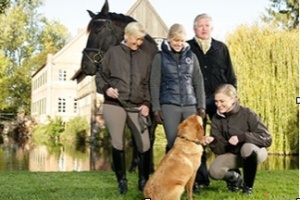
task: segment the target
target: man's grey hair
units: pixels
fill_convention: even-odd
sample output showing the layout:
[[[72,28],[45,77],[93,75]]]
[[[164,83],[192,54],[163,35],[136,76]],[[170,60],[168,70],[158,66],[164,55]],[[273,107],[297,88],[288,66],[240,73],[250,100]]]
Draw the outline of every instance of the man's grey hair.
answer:
[[[198,20],[205,18],[210,19],[208,20],[212,21],[212,17],[205,13],[201,14],[200,14],[195,17],[194,22],[194,27],[198,26],[197,25]]]

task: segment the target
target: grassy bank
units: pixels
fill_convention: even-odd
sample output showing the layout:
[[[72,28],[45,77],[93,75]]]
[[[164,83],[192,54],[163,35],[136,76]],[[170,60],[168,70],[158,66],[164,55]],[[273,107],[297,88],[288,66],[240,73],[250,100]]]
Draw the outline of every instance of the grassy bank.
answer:
[[[15,171],[9,172],[0,172],[0,199],[3,200],[119,200],[123,199],[132,200],[139,200],[143,198],[141,193],[137,188],[137,173],[127,175],[129,186],[129,190],[125,196],[118,195],[116,180],[113,172],[98,171],[90,172],[33,172]],[[298,170],[259,170],[255,184],[254,193],[250,196],[246,196],[240,193],[232,193],[228,192],[223,181],[211,181],[211,187],[203,189],[201,195],[194,195],[194,199],[198,200],[202,199],[209,200],[233,200],[254,199],[290,200],[298,198]],[[182,198],[185,199],[185,193]]]

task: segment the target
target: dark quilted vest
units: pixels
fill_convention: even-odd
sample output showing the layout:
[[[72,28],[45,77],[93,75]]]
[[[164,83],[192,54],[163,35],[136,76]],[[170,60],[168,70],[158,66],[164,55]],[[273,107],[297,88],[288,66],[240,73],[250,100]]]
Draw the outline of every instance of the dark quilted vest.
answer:
[[[171,104],[184,106],[191,105],[196,105],[196,99],[192,82],[193,66],[192,52],[188,46],[184,50],[180,52],[179,60],[175,59],[173,52],[169,50],[167,45],[163,44],[161,53],[162,65],[162,75],[160,95],[160,104]]]

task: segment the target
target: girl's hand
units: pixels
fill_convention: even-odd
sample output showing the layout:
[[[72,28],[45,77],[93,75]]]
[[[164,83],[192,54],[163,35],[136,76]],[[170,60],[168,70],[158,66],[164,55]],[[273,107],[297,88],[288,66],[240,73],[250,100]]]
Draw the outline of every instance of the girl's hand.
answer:
[[[229,140],[228,142],[232,145],[234,145],[234,146],[238,144],[239,141],[237,136],[232,136]]]
[[[214,137],[209,136],[205,136],[205,145],[207,145],[214,141]]]

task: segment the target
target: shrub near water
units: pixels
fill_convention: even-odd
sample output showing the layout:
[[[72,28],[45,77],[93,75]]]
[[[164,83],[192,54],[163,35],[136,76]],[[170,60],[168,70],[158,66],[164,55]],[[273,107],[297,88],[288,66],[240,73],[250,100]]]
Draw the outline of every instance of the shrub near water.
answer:
[[[46,124],[40,124],[36,127],[34,129],[32,135],[33,137],[33,141],[38,144],[45,144],[49,142],[50,141],[58,141],[61,134],[64,130],[64,123],[60,117],[55,117],[57,118],[52,119],[49,117],[48,119],[49,123],[45,125]]]
[[[79,116],[72,119],[65,123],[64,123],[60,117],[56,117],[55,119],[49,119],[50,122],[47,124],[40,124],[36,127],[35,128],[32,135],[33,135],[34,142],[38,144],[45,144],[49,143],[49,141],[55,142],[59,141],[63,142],[67,142],[75,144],[79,142],[85,142],[87,138],[87,131],[89,127],[88,123],[85,118]]]
[[[89,126],[87,121],[85,118],[81,117],[78,116],[70,120],[66,123],[64,132],[61,133],[60,137],[61,141],[63,141],[70,142],[74,144],[78,142],[82,142],[86,141],[87,137],[87,131],[89,128]]]

